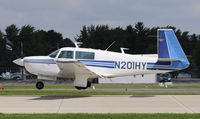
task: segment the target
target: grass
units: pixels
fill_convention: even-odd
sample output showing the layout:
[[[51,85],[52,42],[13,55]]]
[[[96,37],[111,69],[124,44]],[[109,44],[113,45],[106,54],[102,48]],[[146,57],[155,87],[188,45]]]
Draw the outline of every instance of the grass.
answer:
[[[85,91],[51,91],[36,90],[32,91],[0,91],[0,95],[68,95],[79,96],[83,96],[100,95],[200,95],[200,93],[141,93],[125,92],[126,91],[122,92],[97,92],[93,91],[89,92]]]
[[[45,85],[45,88],[43,89],[75,89],[74,86],[70,85],[64,86],[66,85]],[[1,86],[5,89],[35,89],[37,88],[33,85],[27,85],[29,86],[25,85],[27,86]]]
[[[100,85],[95,87],[97,88],[95,89],[126,89],[124,88],[131,89],[200,89],[200,86],[199,85],[193,86],[168,86],[168,88],[163,87],[159,86],[151,85],[142,86],[138,86],[124,85],[106,85],[102,86],[104,85]]]
[[[0,114],[0,119],[200,119],[200,114]]]
[[[130,89],[200,89],[200,86],[199,85],[193,86],[168,86],[168,88],[163,87],[159,86],[155,86],[154,84],[154,86],[150,85],[142,86],[126,85],[96,85],[95,88],[98,89],[127,89],[125,88]],[[45,85],[44,89],[75,89],[74,86],[70,85]],[[31,85],[27,85],[29,86],[1,86],[5,89],[36,89],[35,86]]]
[[[82,91],[74,90],[76,91],[67,91],[49,90],[28,90],[26,91],[26,89],[30,89],[36,89],[35,86],[30,86],[30,85],[28,86],[3,86],[4,89],[25,89],[23,90],[0,90],[0,95],[76,95],[81,96],[100,95],[200,95],[200,91],[199,93],[142,93],[126,92],[125,90],[120,92],[96,92],[95,90],[85,91],[84,90]],[[168,88],[157,86],[141,86],[123,85],[95,85],[96,89],[134,89],[200,89],[200,86],[169,86]],[[70,85],[64,86],[66,85],[46,85],[44,89],[75,89],[74,86]]]
[[[150,85],[142,86],[126,85],[96,85],[95,88],[98,89],[127,89],[125,88],[130,89],[200,89],[200,86],[199,85],[193,86],[168,86],[168,88],[163,87],[159,86],[155,86],[154,84],[154,86]],[[75,89],[73,85],[45,85],[44,89]],[[1,86],[5,89],[36,89],[35,86],[31,85],[27,85],[29,86]]]

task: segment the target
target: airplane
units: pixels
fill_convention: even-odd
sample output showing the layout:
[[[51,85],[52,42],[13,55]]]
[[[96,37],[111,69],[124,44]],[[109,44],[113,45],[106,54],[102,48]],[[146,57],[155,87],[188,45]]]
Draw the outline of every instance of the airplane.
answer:
[[[139,55],[127,54],[125,53],[123,48],[121,48],[122,53],[104,50],[85,48],[79,48],[75,43],[76,47],[65,47],[57,50],[47,56],[33,56],[25,57],[22,59],[17,59],[13,61],[16,65],[24,66],[27,71],[38,76],[38,79],[55,80],[59,77],[64,78],[70,78],[74,79],[74,84],[75,88],[80,89],[86,89],[91,86],[91,81],[95,78],[110,78],[126,76],[130,76],[150,74],[163,73],[186,69],[190,64],[173,30],[171,29],[157,29],[157,46],[158,54],[143,54]],[[36,86],[37,89],[43,89],[44,85],[43,81],[37,81]]]

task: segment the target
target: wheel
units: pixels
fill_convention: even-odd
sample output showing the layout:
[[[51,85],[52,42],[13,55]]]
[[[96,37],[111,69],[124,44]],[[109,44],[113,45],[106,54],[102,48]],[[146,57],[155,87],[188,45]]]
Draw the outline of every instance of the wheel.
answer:
[[[91,87],[91,82],[89,81],[87,81],[87,87]]]
[[[36,88],[39,89],[39,90],[44,88],[44,83],[40,81],[36,83]]]
[[[80,90],[84,90],[88,88],[89,87],[91,87],[91,82],[89,81],[87,81],[87,87],[83,87],[75,86],[76,89]]]
[[[79,90],[84,90],[88,88],[86,87],[81,87],[75,86],[75,88]]]

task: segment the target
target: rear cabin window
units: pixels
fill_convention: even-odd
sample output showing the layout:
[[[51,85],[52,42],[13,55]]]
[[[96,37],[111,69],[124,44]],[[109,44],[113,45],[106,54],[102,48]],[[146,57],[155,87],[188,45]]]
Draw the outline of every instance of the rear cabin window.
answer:
[[[74,53],[73,51],[61,51],[61,52],[58,57],[59,58],[66,58],[73,59]]]
[[[92,52],[88,52],[76,51],[76,59],[94,59],[94,53]]]
[[[49,57],[54,58],[56,57],[59,51],[60,50],[57,50],[55,51],[50,54],[49,53]]]

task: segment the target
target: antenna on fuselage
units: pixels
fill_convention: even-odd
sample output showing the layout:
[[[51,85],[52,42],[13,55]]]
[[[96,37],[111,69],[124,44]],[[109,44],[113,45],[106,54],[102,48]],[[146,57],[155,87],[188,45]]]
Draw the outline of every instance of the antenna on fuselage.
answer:
[[[114,41],[110,44],[112,45],[108,45],[110,46],[106,48],[108,49],[104,50],[106,51],[116,42]]]
[[[125,54],[124,50],[129,50],[129,48],[119,48],[121,49],[121,53],[124,54]]]
[[[79,45],[83,43],[81,42],[74,42],[76,48],[79,48]]]

